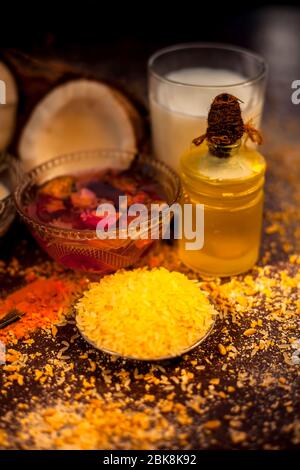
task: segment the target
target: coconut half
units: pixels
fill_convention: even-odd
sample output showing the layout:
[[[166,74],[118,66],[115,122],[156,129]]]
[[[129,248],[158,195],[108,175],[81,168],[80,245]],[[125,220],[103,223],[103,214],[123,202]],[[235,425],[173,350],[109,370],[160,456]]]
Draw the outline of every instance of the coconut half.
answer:
[[[6,149],[10,143],[15,129],[16,113],[18,102],[18,92],[16,84],[14,77],[11,72],[6,65],[2,62],[0,62],[0,152]]]
[[[109,86],[100,82],[83,79],[68,82],[55,88],[42,99],[35,108],[23,130],[19,143],[19,153],[26,169],[28,170],[56,156],[78,151],[97,149],[112,148],[129,152],[127,166],[131,163],[137,148],[137,139],[139,115],[132,104],[122,95]],[[114,168],[114,162],[110,165]]]

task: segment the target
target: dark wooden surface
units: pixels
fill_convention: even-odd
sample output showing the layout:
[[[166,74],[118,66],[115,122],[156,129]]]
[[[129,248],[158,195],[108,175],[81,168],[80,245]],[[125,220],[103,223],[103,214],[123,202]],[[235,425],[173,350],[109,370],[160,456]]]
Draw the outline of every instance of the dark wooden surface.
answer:
[[[270,303],[265,306],[262,300],[259,309],[246,311],[239,326],[232,321],[232,317],[219,319],[213,334],[202,346],[185,358],[163,364],[164,370],[154,368],[149,364],[136,364],[119,361],[111,363],[109,358],[90,348],[79,336],[69,348],[67,364],[73,362],[76,379],[72,384],[69,399],[65,395],[65,386],[59,386],[55,371],[50,384],[42,385],[34,380],[34,369],[41,369],[60,351],[64,339],[68,341],[75,331],[74,324],[60,328],[55,339],[39,332],[35,333],[35,342],[30,348],[20,341],[14,348],[26,354],[42,350],[42,356],[29,361],[24,371],[25,381],[23,386],[15,385],[9,388],[7,396],[0,394],[0,427],[8,432],[8,446],[13,449],[34,445],[16,438],[16,431],[19,427],[18,415],[13,412],[21,401],[28,404],[30,411],[38,403],[42,406],[55,405],[59,399],[72,403],[77,392],[81,390],[84,378],[95,377],[95,391],[101,395],[111,392],[114,400],[118,400],[114,384],[119,382],[118,374],[122,369],[129,373],[131,380],[128,390],[120,381],[121,392],[129,398],[127,410],[144,409],[153,405],[143,401],[146,393],[154,394],[156,403],[167,395],[162,377],[166,375],[168,383],[175,384],[173,401],[186,407],[193,394],[203,397],[203,408],[200,414],[190,408],[187,413],[192,417],[189,424],[179,424],[173,411],[164,415],[176,431],[172,441],[161,439],[152,447],[225,448],[294,448],[300,445],[300,398],[299,365],[288,365],[278,345],[287,339],[288,321],[293,325],[291,338],[299,337],[299,317],[285,320],[283,331],[280,323],[269,319]],[[297,275],[300,266],[291,261],[291,256],[299,254],[300,148],[300,108],[291,103],[291,81],[300,78],[300,10],[268,8],[250,14],[247,18],[237,15],[231,19],[231,26],[217,35],[219,39],[228,40],[252,48],[266,57],[270,67],[266,112],[264,121],[265,143],[263,150],[268,163],[265,220],[260,266],[271,265],[270,272],[266,277],[278,279],[279,290],[273,309],[282,309],[287,299],[280,283],[282,272],[288,273],[293,280]],[[82,55],[73,47],[62,55],[70,57],[71,62],[79,61],[101,79],[111,80],[124,88],[146,106],[146,57],[157,47],[173,42],[175,33],[165,38],[137,43],[133,37],[99,48],[93,47],[81,49]],[[25,227],[16,221],[0,244],[0,257],[9,265],[15,256],[23,266],[43,264],[47,257],[39,249]],[[249,352],[255,339],[244,337],[243,332],[252,321],[261,318],[273,342],[273,346],[252,356]],[[12,275],[7,271],[0,274],[1,297],[23,285],[23,275]],[[217,344],[223,341],[230,336],[239,354],[231,360],[219,354]],[[182,270],[172,247],[164,246],[164,259],[158,259],[158,263]],[[180,379],[183,370],[193,372],[191,395],[171,379],[175,376]],[[151,373],[159,379],[158,384],[152,384],[148,393],[145,380],[137,380],[134,375],[134,367],[141,374]],[[242,422],[238,430],[246,434],[239,443],[232,438],[234,431],[230,423],[233,419]],[[96,371],[91,372],[79,355],[85,351],[96,364]],[[209,420],[219,420],[221,424],[216,430],[206,431],[202,425]],[[300,286],[288,293],[296,309]],[[248,379],[240,388],[236,386],[240,374],[249,373]],[[283,228],[268,234],[268,227],[276,222]],[[104,381],[103,370],[113,378],[111,386]],[[60,54],[54,40],[51,54]],[[220,378],[220,385],[210,386],[213,378]],[[268,375],[273,379],[268,386],[262,385]],[[234,384],[236,391],[230,394],[226,387]],[[198,365],[205,365],[204,371],[194,366],[194,359]],[[0,383],[5,381],[5,373],[0,371]],[[187,433],[186,441],[179,438],[180,433]],[[197,39],[195,32],[186,39]],[[222,369],[226,363],[231,372]],[[225,390],[225,398],[217,394]],[[255,277],[255,272],[249,275]]]

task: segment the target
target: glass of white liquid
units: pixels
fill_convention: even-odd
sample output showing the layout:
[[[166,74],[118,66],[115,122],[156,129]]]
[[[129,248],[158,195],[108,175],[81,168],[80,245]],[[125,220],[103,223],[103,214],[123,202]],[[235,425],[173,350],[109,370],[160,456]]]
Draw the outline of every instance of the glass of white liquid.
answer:
[[[177,45],[163,49],[152,55],[148,63],[149,79],[149,97],[151,117],[153,150],[156,157],[178,171],[180,157],[189,147],[194,138],[205,133],[207,125],[207,115],[214,97],[221,93],[226,92],[239,98],[244,122],[250,121],[254,126],[259,128],[263,109],[264,102],[267,66],[263,58],[247,50],[241,48],[219,44],[199,43]]]

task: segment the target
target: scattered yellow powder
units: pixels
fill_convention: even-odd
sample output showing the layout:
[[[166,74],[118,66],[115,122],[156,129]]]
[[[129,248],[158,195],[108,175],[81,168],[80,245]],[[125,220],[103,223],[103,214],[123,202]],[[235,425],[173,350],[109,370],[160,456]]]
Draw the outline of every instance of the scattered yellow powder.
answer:
[[[227,354],[227,350],[225,346],[224,345],[220,343],[219,345],[218,343],[218,348],[221,355],[223,355],[223,356]]]
[[[230,429],[230,435],[231,439],[234,444],[239,444],[243,442],[247,439],[247,435],[245,432],[233,429]]]
[[[23,415],[17,437],[20,441],[22,449],[90,450],[101,449],[134,449],[143,450],[157,447],[162,440],[167,441],[172,439],[174,435],[174,426],[156,410],[150,408],[146,412],[128,409],[122,401],[114,402],[108,402],[99,397],[86,404],[59,402],[52,407],[38,408]]]
[[[178,356],[198,341],[207,333],[213,322],[213,318],[216,313],[207,296],[196,284],[181,273],[160,268],[149,270],[141,268],[130,271],[120,271],[112,275],[102,278],[99,283],[93,283],[76,305],[77,315],[77,324],[83,335],[98,348],[114,352],[119,355],[141,359],[156,359],[169,356]]]
[[[246,336],[250,336],[256,333],[256,330],[254,328],[250,328],[246,330],[245,330],[243,334]]]
[[[218,420],[211,420],[209,421],[208,421],[203,424],[203,428],[211,430],[219,428],[221,426],[221,422]]]
[[[0,429],[0,446],[3,446],[4,447],[8,445],[7,436],[6,432],[4,430]]]

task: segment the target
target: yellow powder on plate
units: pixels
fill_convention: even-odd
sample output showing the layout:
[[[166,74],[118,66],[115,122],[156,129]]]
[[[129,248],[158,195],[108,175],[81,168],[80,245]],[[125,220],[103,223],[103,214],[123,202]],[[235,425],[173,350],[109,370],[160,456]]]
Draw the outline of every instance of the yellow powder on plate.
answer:
[[[212,325],[214,316],[216,312],[204,292],[192,281],[183,274],[178,272],[170,272],[164,268],[150,270],[145,269],[124,270],[102,278],[99,283],[93,283],[76,305],[77,314],[76,318],[78,327],[85,338],[97,347],[123,356],[141,359],[157,359],[169,356],[177,356],[200,340],[208,331]]]

